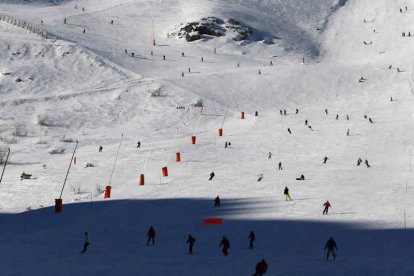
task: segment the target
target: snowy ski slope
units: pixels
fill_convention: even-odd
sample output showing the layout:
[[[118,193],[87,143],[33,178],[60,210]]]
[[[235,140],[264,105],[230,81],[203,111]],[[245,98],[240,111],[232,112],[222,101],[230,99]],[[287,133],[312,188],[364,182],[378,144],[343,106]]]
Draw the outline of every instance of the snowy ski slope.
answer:
[[[269,264],[269,275],[413,275],[412,230],[414,222],[412,161],[414,98],[411,87],[413,43],[408,33],[413,22],[414,1],[248,0],[213,1],[209,0],[115,0],[45,1],[0,1],[0,12],[42,26],[52,37],[46,40],[0,20],[0,91],[0,149],[11,148],[10,162],[0,185],[0,264],[5,275],[231,275],[252,275],[257,262],[264,258]],[[235,19],[277,38],[272,46],[257,42],[241,45],[227,36],[189,43],[166,35],[178,23],[199,19],[206,16]],[[54,214],[54,200],[59,196],[76,139],[80,142],[63,195],[63,213]],[[330,236],[334,237],[339,247],[337,260],[326,262],[323,247]],[[122,133],[123,139],[111,184],[111,199],[104,199],[102,191],[109,181]],[[156,246],[146,247],[146,233],[151,224],[157,229]],[[230,255],[224,258],[218,246],[223,234],[231,241]],[[86,256],[79,255],[85,230],[90,233],[91,243]],[[197,239],[194,256],[188,255],[185,242],[189,233]],[[203,225],[204,217],[223,217],[225,223],[215,226]],[[250,230],[255,231],[257,239],[254,250],[249,250],[247,237]],[[322,216],[322,205],[328,199],[333,206],[328,216]],[[368,160],[372,167],[356,166],[358,157]],[[292,201],[284,201],[283,188],[289,186]],[[19,180],[22,171],[33,174],[33,180]],[[213,200],[219,194],[223,207],[215,210]],[[145,186],[138,186],[139,174],[145,174]],[[168,166],[169,177],[162,177],[161,169]],[[152,21],[157,45],[152,47]],[[175,162],[176,151],[181,153],[181,162]],[[204,105],[202,109],[193,105],[201,99]],[[191,135],[197,136],[197,144],[191,145]],[[218,129],[223,125],[224,136],[219,138]],[[211,181],[207,179],[213,170],[217,176]],[[264,174],[264,180],[257,182],[258,174]],[[283,163],[283,170],[276,169],[279,162]],[[306,181],[294,180],[302,174]],[[233,145],[225,150],[224,141]],[[278,114],[285,108],[288,116]],[[322,165],[324,155],[330,159]],[[365,114],[374,120],[371,125]],[[247,118],[240,119],[242,110]]]

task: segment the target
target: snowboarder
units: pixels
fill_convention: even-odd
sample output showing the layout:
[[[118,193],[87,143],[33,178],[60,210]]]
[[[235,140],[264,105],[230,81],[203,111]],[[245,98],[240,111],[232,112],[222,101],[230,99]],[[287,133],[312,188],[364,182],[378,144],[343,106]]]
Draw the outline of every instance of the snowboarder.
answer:
[[[308,120],[305,120],[305,125],[309,124],[308,123]]]
[[[192,254],[193,254],[193,248],[194,244],[196,241],[196,240],[193,236],[189,235],[188,234],[188,238],[186,242],[188,245],[189,243],[189,253]]]
[[[282,167],[282,162],[279,162],[278,167],[279,171],[280,170],[284,169]]]
[[[370,123],[374,123],[372,119],[369,117],[369,121]]]
[[[289,194],[289,190],[287,186],[284,188],[285,201],[288,201],[288,199],[291,200],[291,198]]]
[[[270,151],[268,154],[268,159],[271,159],[272,157],[272,153]]]
[[[154,230],[153,226],[151,226],[147,233],[147,237],[148,237],[147,241],[147,245],[148,247],[151,240],[153,246],[154,244],[155,246],[155,228]]]
[[[305,180],[305,178],[303,174],[298,178],[295,179],[297,180]]]
[[[224,236],[223,237],[220,243],[219,247],[222,247],[222,251],[225,257],[226,256],[228,255],[228,250],[230,247],[230,243],[228,239]]]
[[[102,152],[103,148],[102,146],[99,146],[99,152]]]
[[[326,259],[328,260],[330,255],[332,254],[334,261],[336,257],[335,250],[337,250],[337,246],[335,241],[334,241],[332,237],[330,237],[325,246],[325,251],[327,248],[327,255]]]
[[[288,134],[292,134],[290,128],[287,129],[287,131],[290,133]]]
[[[221,201],[219,197],[220,196],[217,196],[214,201],[214,205],[215,203],[214,207],[220,207],[220,203]]]
[[[253,249],[253,244],[255,240],[255,235],[253,231],[250,231],[250,233],[248,237],[249,241],[249,249]]]
[[[297,107],[296,109],[296,114],[300,113],[299,112],[299,109]]]
[[[350,134],[350,130],[348,128],[347,132],[347,136],[351,135]]]
[[[328,210],[331,206],[329,202],[330,201],[325,202],[323,205],[324,209],[323,211],[323,215],[327,215],[328,214]]]
[[[286,117],[287,113],[285,109],[283,109],[283,112]]]
[[[360,158],[358,158],[357,162],[357,166],[360,166],[361,162],[362,164],[362,159]]]
[[[328,109],[325,109],[325,112],[327,116],[328,114]]]
[[[326,164],[327,160],[329,160],[329,159],[326,155],[323,159],[323,164]]]
[[[349,120],[349,115],[346,115],[346,119]]]
[[[265,274],[268,268],[268,264],[266,263],[265,259],[263,259],[258,263],[257,264],[255,268],[255,272],[253,276],[263,276],[263,274]]]
[[[368,160],[364,160],[366,161],[364,162],[367,167],[369,168],[370,166]]]
[[[337,113],[336,118],[337,121],[339,117],[339,116]]]
[[[151,49],[150,55],[153,56],[153,54],[154,54],[152,50]]]
[[[81,252],[81,254],[87,253],[86,252],[88,247],[90,243],[89,236],[88,237],[88,232],[85,232],[84,235],[85,235],[83,249]]]
[[[139,140],[137,143],[137,148],[140,148],[141,144],[141,142]]]
[[[263,178],[263,174],[259,174],[258,177],[257,181],[260,182]]]
[[[210,176],[209,181],[210,181],[214,178],[215,174],[213,170],[210,174]]]

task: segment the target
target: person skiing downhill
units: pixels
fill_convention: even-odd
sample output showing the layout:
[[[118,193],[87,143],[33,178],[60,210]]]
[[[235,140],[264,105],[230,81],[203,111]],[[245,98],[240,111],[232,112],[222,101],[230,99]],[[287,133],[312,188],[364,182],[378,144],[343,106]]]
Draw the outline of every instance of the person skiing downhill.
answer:
[[[372,119],[369,117],[369,121],[370,123],[374,123]]]
[[[88,232],[85,232],[84,235],[85,235],[83,249],[81,252],[81,254],[87,253],[86,252],[88,247],[90,243]]]
[[[253,249],[253,244],[255,240],[255,235],[253,231],[250,231],[250,233],[248,237],[249,241],[249,249]]]
[[[140,148],[141,144],[141,142],[139,140],[137,143],[137,148]]]
[[[284,169],[282,167],[282,162],[279,162],[278,167],[279,171],[280,170]]]
[[[287,112],[284,108],[283,113],[286,117],[287,113]]]
[[[357,166],[360,166],[361,162],[362,164],[362,159],[360,158],[358,158],[357,162]]]
[[[271,159],[272,157],[272,153],[270,151],[268,154],[268,159]]]
[[[323,215],[327,215],[328,214],[328,210],[331,206],[329,202],[330,201],[325,202],[323,205],[324,209],[323,211]]]
[[[365,159],[365,164],[369,169],[370,166],[367,159],[366,161]]]
[[[220,203],[221,201],[219,197],[220,196],[217,196],[214,201],[214,205],[215,203],[214,207],[220,207]]]
[[[284,190],[285,200],[286,201],[290,200],[291,201],[292,200],[289,194],[289,190],[287,186],[286,186]]]
[[[230,243],[228,239],[224,236],[223,236],[221,241],[219,247],[222,247],[222,251],[224,256],[227,256],[228,254],[228,250],[230,247]]]
[[[287,131],[290,133],[288,134],[292,134],[290,128],[287,129]]]
[[[265,259],[263,259],[258,263],[257,264],[255,268],[255,274],[254,272],[253,276],[262,276],[266,273],[268,268],[268,264],[266,263]]]
[[[325,156],[323,159],[323,164],[326,164],[327,160],[329,160],[329,158]]]
[[[155,228],[154,230],[153,226],[151,226],[147,233],[147,238],[148,236],[147,243],[147,247],[149,244],[151,240],[153,246],[154,244],[155,246]]]
[[[210,181],[214,178],[215,174],[213,170],[210,174],[210,176],[209,181]]]
[[[259,174],[258,177],[257,181],[260,182],[263,178],[264,177],[263,174]]]
[[[186,242],[189,246],[189,253],[192,254],[193,254],[193,248],[194,244],[196,241],[196,240],[193,236],[192,237],[189,233],[188,238]]]
[[[330,255],[332,254],[334,261],[336,258],[335,250],[337,250],[337,246],[335,241],[334,241],[332,237],[330,237],[325,246],[325,250],[327,250],[327,253],[326,260],[328,260]]]
[[[337,113],[336,118],[337,121],[339,117],[339,116]]]
[[[308,120],[305,120],[305,125],[309,124],[308,123]]]
[[[348,137],[350,134],[350,130],[348,129],[346,134],[347,134]]]
[[[325,109],[325,112],[327,116],[328,114],[328,109]]]
[[[99,146],[99,152],[102,152],[103,148],[102,146]]]

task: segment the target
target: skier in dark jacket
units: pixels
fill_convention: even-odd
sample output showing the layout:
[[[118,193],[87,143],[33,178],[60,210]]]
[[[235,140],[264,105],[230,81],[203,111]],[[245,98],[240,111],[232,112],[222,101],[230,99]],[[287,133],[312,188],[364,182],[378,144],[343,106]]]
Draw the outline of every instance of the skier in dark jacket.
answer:
[[[285,199],[286,201],[290,200],[291,202],[291,198],[289,194],[289,190],[287,186],[286,186],[284,190]]]
[[[305,120],[305,125],[309,124],[308,123],[308,120]]]
[[[193,254],[193,248],[194,244],[196,241],[196,239],[190,235],[188,235],[188,239],[187,239],[186,243],[189,244],[189,253],[192,254]]]
[[[365,159],[365,164],[369,169],[370,166],[367,159],[366,161]]]
[[[287,131],[290,133],[288,134],[292,134],[290,128],[287,129]]]
[[[137,148],[140,148],[141,144],[141,142],[139,140],[137,143]]]
[[[99,146],[99,152],[102,152],[103,148],[102,146]]]
[[[272,153],[270,151],[268,154],[268,159],[271,159],[272,157]]]
[[[220,203],[221,201],[219,197],[220,196],[217,196],[214,201],[215,205],[214,206],[216,207],[220,207]]]
[[[357,166],[360,166],[361,162],[362,164],[362,159],[360,158],[358,158],[357,162]]]
[[[252,276],[262,276],[267,272],[268,266],[268,265],[264,259],[263,259],[258,263],[257,264],[255,268],[255,274]]]
[[[264,177],[263,174],[259,174],[258,177],[257,181],[260,182],[263,178]]]
[[[324,165],[327,161],[328,159],[329,161],[329,158],[325,156],[323,159],[323,161]]]
[[[147,246],[149,245],[150,241],[152,241],[152,245],[155,245],[155,228],[154,230],[153,226],[151,226],[147,233],[148,240],[147,241]]]
[[[328,260],[330,255],[332,254],[334,261],[336,258],[335,250],[337,250],[337,246],[335,241],[334,241],[332,237],[330,237],[325,246],[325,251],[327,248],[327,255],[326,259]]]
[[[86,232],[84,233],[85,237],[83,248],[84,249],[80,252],[83,254],[86,253],[88,247],[90,243],[88,232]]]
[[[255,240],[255,235],[253,231],[250,231],[250,233],[248,237],[249,241],[249,249],[253,249],[253,244]]]
[[[213,170],[210,174],[210,176],[209,181],[210,181],[214,178],[215,174]]]
[[[284,108],[283,112],[286,117],[287,113],[287,112]]]
[[[369,117],[369,121],[370,123],[374,123],[372,119]]]
[[[328,114],[328,109],[325,109],[325,112],[327,116]]]
[[[278,167],[279,171],[280,170],[284,169],[282,167],[282,162],[279,162]]]
[[[219,247],[222,247],[222,251],[225,257],[226,256],[228,255],[228,250],[230,247],[230,243],[228,239],[224,236],[223,237],[220,243]]]

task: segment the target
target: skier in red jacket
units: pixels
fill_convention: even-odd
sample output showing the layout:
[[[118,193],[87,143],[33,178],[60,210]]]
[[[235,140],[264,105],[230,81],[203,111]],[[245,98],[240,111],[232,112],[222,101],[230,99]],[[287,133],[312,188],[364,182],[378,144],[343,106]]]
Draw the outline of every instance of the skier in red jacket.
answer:
[[[328,210],[331,206],[329,202],[329,201],[326,202],[322,205],[324,206],[323,215],[328,214]]]

